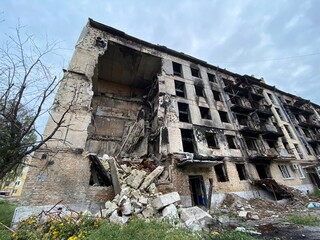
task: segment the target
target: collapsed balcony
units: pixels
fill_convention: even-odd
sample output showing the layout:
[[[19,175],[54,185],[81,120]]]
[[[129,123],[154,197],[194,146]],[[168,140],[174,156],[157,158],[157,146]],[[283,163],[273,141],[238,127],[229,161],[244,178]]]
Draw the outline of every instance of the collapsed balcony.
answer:
[[[230,96],[230,100],[232,104],[231,109],[234,112],[246,114],[249,114],[255,111],[255,109],[251,106],[250,102],[245,99],[242,99],[236,96],[232,96],[231,98]]]
[[[253,107],[256,111],[257,115],[261,118],[266,119],[272,116],[273,116],[273,114],[271,110],[271,105],[261,104],[260,103],[255,101],[251,101],[252,108]]]
[[[306,128],[310,127],[314,127],[320,129],[320,125],[319,122],[311,120],[307,120],[299,122],[299,125],[302,127],[308,127]]]
[[[223,156],[211,156],[210,158],[206,157],[196,156],[195,158],[195,155],[191,153],[174,153],[173,156],[173,158],[177,160],[177,166],[180,167],[200,167],[209,168],[223,163]]]
[[[301,105],[301,101],[297,101],[294,103],[286,103],[285,106],[291,110],[293,114],[297,115],[301,114],[305,116],[309,116],[313,114],[313,112],[310,108],[309,110],[309,106],[306,101],[302,104]]]
[[[284,135],[280,127],[279,126],[275,126],[270,124],[265,124],[264,126],[263,124],[261,128],[263,132],[262,134],[264,138],[269,139],[276,139],[276,138],[284,136]]]

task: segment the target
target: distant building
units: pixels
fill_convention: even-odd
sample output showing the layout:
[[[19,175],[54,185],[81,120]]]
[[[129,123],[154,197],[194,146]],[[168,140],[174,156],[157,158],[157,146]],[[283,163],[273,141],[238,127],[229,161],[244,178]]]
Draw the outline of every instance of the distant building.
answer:
[[[66,204],[75,204],[86,207],[100,204],[114,197],[114,191],[110,180],[102,171],[94,156],[115,156],[120,163],[148,159],[156,165],[165,166],[165,175],[158,184],[158,189],[173,190],[178,191],[182,198],[182,204],[186,206],[196,205],[215,206],[221,202],[226,192],[231,192],[247,198],[259,196],[273,197],[279,199],[283,197],[281,190],[276,187],[278,183],[293,187],[306,192],[320,186],[319,174],[320,136],[320,109],[319,105],[268,85],[261,79],[246,75],[240,75],[209,64],[201,60],[165,47],[148,43],[90,19],[80,36],[72,59],[63,79],[55,100],[52,115],[58,118],[69,104],[73,104],[72,111],[67,114],[65,124],[70,127],[60,129],[54,140],[48,143],[48,148],[39,150],[35,154],[39,160],[33,160],[37,168],[31,168],[26,183],[24,192],[26,204],[35,205],[55,204],[61,200]],[[54,121],[49,120],[44,135],[48,134],[55,125]]]
[[[22,191],[29,168],[29,166],[22,166],[22,169],[19,175],[14,178],[14,180],[4,180],[1,186],[0,195],[5,196],[20,197],[22,192]],[[32,160],[31,156],[30,158],[29,156],[26,161],[27,164],[30,164]]]

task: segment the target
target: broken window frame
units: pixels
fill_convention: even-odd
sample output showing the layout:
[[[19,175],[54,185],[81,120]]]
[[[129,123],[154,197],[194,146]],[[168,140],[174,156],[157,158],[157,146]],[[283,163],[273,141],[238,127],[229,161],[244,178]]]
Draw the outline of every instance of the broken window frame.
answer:
[[[286,130],[288,134],[291,139],[294,139],[294,136],[289,126],[289,125],[284,124],[285,130]]]
[[[236,165],[235,163],[236,167],[240,181],[247,180],[249,179],[246,168],[244,163],[236,163]]]
[[[229,180],[225,165],[226,164],[219,164],[214,166],[215,175],[216,175],[217,182],[228,182]]]
[[[225,135],[226,139],[226,140],[228,144],[229,149],[238,149],[235,139],[235,136],[231,135]]]
[[[203,86],[194,85],[196,96],[205,98],[204,90]]]
[[[207,74],[209,82],[213,82],[216,83],[217,82],[215,74],[214,74],[207,72]]]
[[[304,173],[303,170],[300,165],[297,165],[298,168],[296,169],[298,174],[299,178],[302,179],[306,178]]]
[[[248,150],[253,151],[257,151],[258,149],[256,142],[256,139],[254,138],[246,137],[244,138],[245,142],[246,145]]]
[[[294,146],[300,158],[300,159],[304,159],[304,156],[301,150],[299,145],[298,144],[294,144]]]
[[[288,169],[287,165],[283,164],[279,164],[278,166],[281,173],[284,179],[293,179],[292,175],[289,168]]]
[[[195,67],[190,66],[192,67],[190,67],[191,73],[191,75],[194,77],[201,78],[200,69]]]
[[[175,80],[174,79],[175,86],[175,90],[176,96],[183,97],[181,98],[186,98],[185,83],[181,81]]]
[[[280,108],[275,108],[276,111],[279,117],[282,121],[286,121],[285,120],[284,116]]]
[[[222,97],[219,91],[213,90],[212,91],[214,100],[216,101],[220,101],[221,102],[222,101]]]
[[[205,107],[199,107],[201,118],[207,120],[212,120],[211,113],[210,114],[210,109]]]
[[[221,122],[226,123],[230,123],[230,120],[228,116],[228,113],[224,111],[218,111]]]
[[[185,103],[178,102],[177,104],[178,104],[179,120],[181,122],[190,123],[190,116],[189,109],[189,105]]]
[[[173,73],[175,76],[183,77],[182,70],[182,64],[172,61]]]
[[[209,132],[205,132],[205,136],[207,143],[208,148],[217,149],[219,149],[219,146],[218,141],[216,135],[216,133]]]
[[[181,128],[180,131],[181,135],[181,139],[183,148],[183,152],[195,153],[195,148],[193,138],[193,130],[189,129],[185,129]],[[191,147],[192,148],[191,151],[186,151],[189,150],[185,148],[189,147],[187,148]]]

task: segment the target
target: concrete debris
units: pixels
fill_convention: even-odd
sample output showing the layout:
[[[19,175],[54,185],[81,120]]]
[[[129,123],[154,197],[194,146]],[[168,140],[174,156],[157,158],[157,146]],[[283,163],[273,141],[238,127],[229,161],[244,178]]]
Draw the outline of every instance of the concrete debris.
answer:
[[[171,193],[165,194],[158,197],[152,201],[152,206],[159,210],[169,205],[177,202],[181,200],[180,197],[180,196],[177,192],[173,192]]]
[[[119,216],[117,212],[118,211],[114,211],[111,215],[109,219],[110,223],[116,224],[121,226],[122,225],[126,223],[127,221],[128,223],[129,217],[127,216]]]
[[[148,219],[149,218],[153,217],[155,212],[155,209],[153,207],[149,206],[147,207],[142,211],[142,215],[146,218]]]
[[[146,172],[137,170],[138,169],[134,169],[129,176],[126,181],[127,185],[134,188],[134,189],[138,189],[142,182],[143,182],[146,175]]]
[[[171,219],[175,219],[179,218],[178,212],[176,206],[173,204],[171,204],[167,206],[163,209],[162,213],[162,217],[165,218]]]
[[[246,219],[248,215],[248,212],[247,211],[243,211],[243,210],[239,212],[238,216],[241,218]]]
[[[206,227],[207,224],[212,222],[212,216],[200,208],[196,206],[188,208],[181,208],[180,211],[180,218],[185,222],[190,221],[190,219],[195,219],[201,224],[199,225],[203,228]]]
[[[151,183],[157,179],[159,175],[163,172],[164,168],[163,166],[159,166],[154,170],[147,176],[142,184],[139,189],[142,190],[143,190],[149,187]]]

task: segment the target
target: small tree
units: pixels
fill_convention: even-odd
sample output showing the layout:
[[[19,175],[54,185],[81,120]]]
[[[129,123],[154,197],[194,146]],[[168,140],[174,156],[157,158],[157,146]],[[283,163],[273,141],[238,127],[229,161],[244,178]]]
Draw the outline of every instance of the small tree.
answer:
[[[60,119],[54,119],[56,125],[52,131],[44,139],[36,128],[36,124],[40,117],[50,110],[44,105],[53,95],[60,81],[51,73],[51,68],[45,63],[49,56],[51,56],[58,50],[56,42],[50,43],[47,42],[43,48],[39,47],[35,42],[33,36],[22,33],[22,27],[18,26],[15,30],[15,36],[8,36],[8,40],[0,49],[0,181],[9,173],[18,168],[19,165],[24,164],[23,159],[44,145],[52,138],[59,128],[63,127],[64,117],[70,108],[66,109]]]

